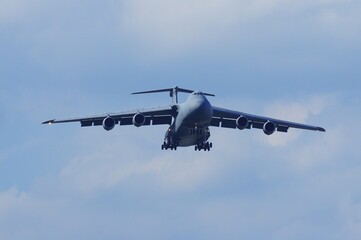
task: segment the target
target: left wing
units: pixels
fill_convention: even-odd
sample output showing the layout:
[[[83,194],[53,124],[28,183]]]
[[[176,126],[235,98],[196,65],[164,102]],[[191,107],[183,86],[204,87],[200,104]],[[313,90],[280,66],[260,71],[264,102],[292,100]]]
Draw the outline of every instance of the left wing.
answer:
[[[108,113],[90,116],[72,118],[64,119],[54,119],[43,122],[42,124],[64,123],[69,122],[80,122],[82,127],[95,126],[103,125],[106,118],[111,119],[110,123],[116,125],[114,124],[125,125],[130,125],[134,124],[134,117],[139,114],[142,125],[148,125],[171,124],[173,115],[174,117],[177,109],[176,105],[169,105],[171,106],[158,107],[146,109],[139,109],[128,111],[119,112],[113,113]]]
[[[238,128],[242,129],[247,128],[256,128],[263,129],[266,134],[271,134],[275,131],[283,132],[287,132],[289,128],[296,128],[310,130],[325,132],[325,129],[321,127],[303,124],[292,122],[266,117],[254,115],[242,112],[235,111],[217,107],[213,107],[213,116],[211,126],[231,128]]]

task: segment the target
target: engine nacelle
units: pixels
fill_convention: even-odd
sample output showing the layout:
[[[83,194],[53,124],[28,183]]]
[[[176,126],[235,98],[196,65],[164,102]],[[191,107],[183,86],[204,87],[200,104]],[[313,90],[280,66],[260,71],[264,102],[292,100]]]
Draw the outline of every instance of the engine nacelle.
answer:
[[[249,123],[248,119],[246,117],[242,116],[241,116],[237,118],[236,121],[236,125],[238,129],[242,130],[248,127]]]
[[[113,129],[115,125],[115,121],[114,118],[110,117],[106,117],[103,121],[103,125],[102,123],[104,129],[108,131],[112,130]]]
[[[273,122],[267,121],[263,126],[263,130],[265,134],[269,135],[273,134],[276,130],[276,126]]]
[[[140,113],[138,113],[134,115],[132,121],[134,125],[134,126],[138,127],[142,126],[145,122],[146,119],[144,115]]]

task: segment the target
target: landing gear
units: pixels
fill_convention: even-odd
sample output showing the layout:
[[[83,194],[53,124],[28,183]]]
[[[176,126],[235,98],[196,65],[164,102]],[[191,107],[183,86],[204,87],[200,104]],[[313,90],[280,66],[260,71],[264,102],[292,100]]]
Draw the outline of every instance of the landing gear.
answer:
[[[167,149],[173,150],[177,150],[177,147],[180,145],[177,143],[173,144],[169,144],[165,142],[161,145],[161,149],[164,150],[169,150]]]
[[[209,142],[203,142],[201,143],[197,143],[199,144],[195,145],[195,151],[199,150],[198,151],[204,150],[205,151],[210,151],[210,150],[213,146],[213,144]]]

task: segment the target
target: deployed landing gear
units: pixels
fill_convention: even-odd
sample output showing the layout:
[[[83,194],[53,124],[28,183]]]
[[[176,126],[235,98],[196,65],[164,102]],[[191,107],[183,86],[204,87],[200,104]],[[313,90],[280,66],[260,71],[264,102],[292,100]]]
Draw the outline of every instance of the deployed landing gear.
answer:
[[[173,150],[177,150],[178,145],[179,145],[178,143],[172,144],[168,144],[165,142],[161,145],[161,149],[164,150],[169,150],[167,149]]]
[[[196,145],[195,146],[195,151],[199,150],[198,151],[204,150],[205,151],[211,151],[209,150],[213,147],[212,143],[208,142],[204,142],[206,143],[199,143]]]

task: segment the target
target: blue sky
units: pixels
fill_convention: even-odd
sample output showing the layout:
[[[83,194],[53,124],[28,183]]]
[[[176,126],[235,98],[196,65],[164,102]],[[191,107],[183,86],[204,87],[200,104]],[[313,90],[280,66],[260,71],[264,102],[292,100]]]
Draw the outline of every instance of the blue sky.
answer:
[[[104,1],[2,0],[0,4],[0,132],[0,239],[7,239],[307,239],[361,239],[361,169],[359,144],[361,131],[357,123],[360,117],[361,2],[354,0],[316,0],[310,1],[268,0],[246,1],[227,0],[171,1],[162,0]],[[145,127],[118,127],[108,133],[100,128],[80,128],[78,124],[43,126],[40,122],[56,117],[68,117],[168,104],[172,100],[165,94],[130,96],[130,92],[176,86],[215,93],[217,98],[209,98],[212,104],[237,110],[323,126],[328,130],[325,134],[292,129],[288,134],[277,133],[269,137],[257,130],[211,129],[214,147],[210,153],[197,153],[190,147],[174,152],[160,150],[165,126]]]

